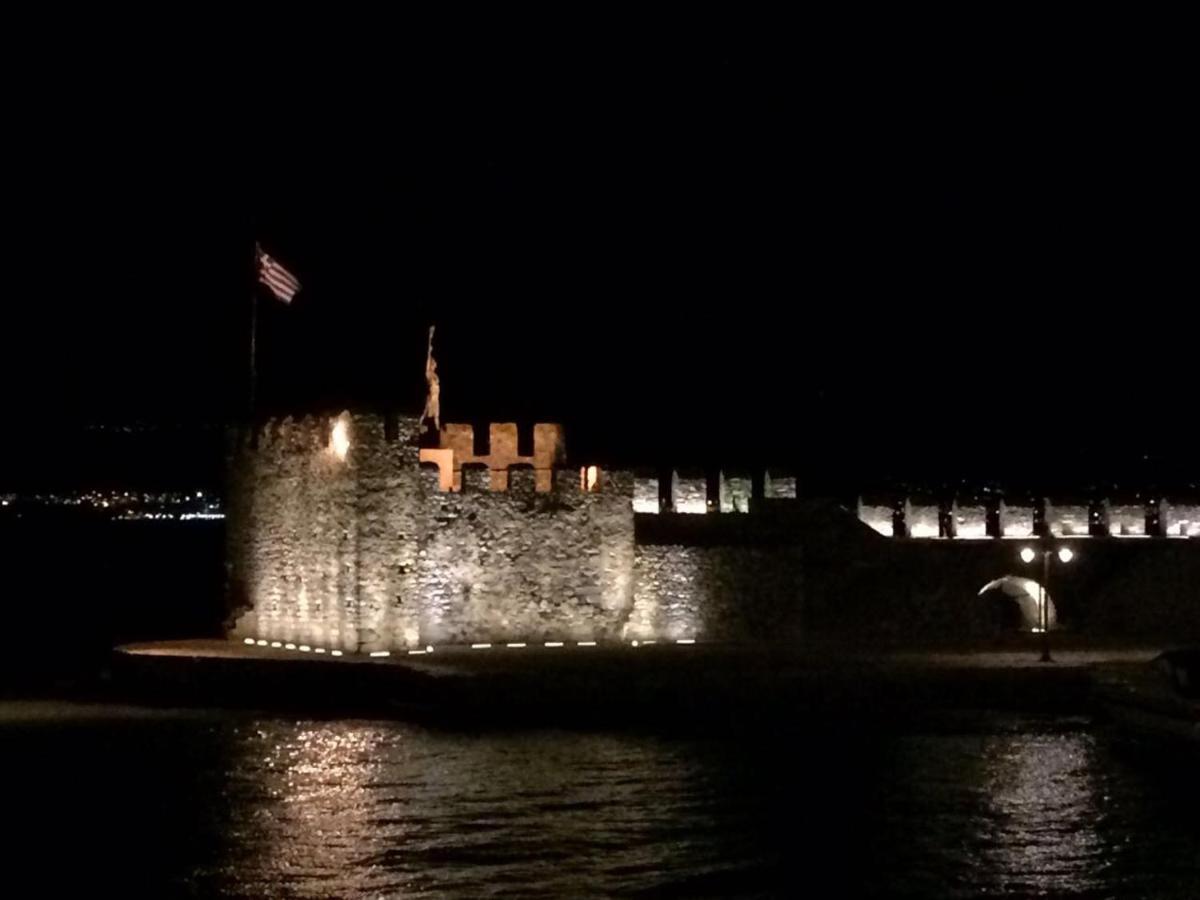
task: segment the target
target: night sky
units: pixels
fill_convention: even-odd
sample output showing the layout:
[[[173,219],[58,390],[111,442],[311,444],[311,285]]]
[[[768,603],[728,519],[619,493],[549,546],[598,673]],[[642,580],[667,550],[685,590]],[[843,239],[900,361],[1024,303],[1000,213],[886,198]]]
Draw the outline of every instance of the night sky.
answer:
[[[335,410],[347,405],[420,411],[426,327],[436,321],[445,419],[565,421],[571,453],[617,463],[798,462],[813,482],[978,481],[1031,484],[1194,481],[1196,349],[1193,98],[1164,64],[1112,54],[1087,61],[1063,52],[940,55],[829,51],[687,41],[413,51],[379,38],[378,46],[298,47],[286,59],[266,53],[218,87],[221,59],[173,65],[171,50],[97,57],[85,77],[45,79],[14,100],[7,181],[6,467],[30,454],[68,468],[79,461],[18,439],[28,422],[61,429],[128,423],[216,424],[243,414],[252,241],[256,238],[305,284],[290,308],[260,295],[261,394],[265,411]]]

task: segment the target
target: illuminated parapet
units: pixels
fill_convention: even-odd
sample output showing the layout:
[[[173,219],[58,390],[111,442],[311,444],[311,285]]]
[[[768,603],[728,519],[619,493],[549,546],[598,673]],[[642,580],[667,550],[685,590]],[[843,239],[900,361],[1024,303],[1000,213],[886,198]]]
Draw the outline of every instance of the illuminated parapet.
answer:
[[[553,469],[563,461],[565,450],[562,425],[543,423],[534,424],[532,455],[522,455],[519,451],[518,426],[514,423],[490,423],[487,453],[476,453],[474,428],[471,424],[447,423],[438,434],[439,447],[420,449],[420,462],[437,464],[441,473],[442,490],[459,491],[463,489],[463,467],[482,466],[486,471],[489,490],[507,491],[510,466],[533,466],[537,492],[548,492],[552,489]]]
[[[1030,505],[1009,505],[1001,499],[998,512],[1001,536],[1005,538],[1027,538],[1034,535],[1034,507]]]
[[[955,501],[951,506],[949,519],[952,525],[953,531],[952,536],[961,539],[983,539],[989,537],[987,526],[987,507],[983,504],[976,501]]]
[[[720,474],[720,498],[719,507],[721,513],[746,513],[750,511],[750,507],[752,492],[752,479],[750,475],[743,473],[728,473],[723,470]]]
[[[892,537],[896,535],[895,524],[895,508],[890,504],[885,504],[866,502],[861,496],[858,500],[858,516],[859,520],[880,534],[886,537]]]
[[[907,536],[913,538],[937,538],[941,535],[940,518],[940,509],[938,504],[920,500],[916,501],[906,500],[904,508],[904,529]]]
[[[1143,536],[1147,535],[1146,524],[1146,509],[1143,503],[1133,504],[1111,503],[1106,501],[1104,505],[1108,534],[1115,536]]]
[[[1052,535],[1063,537],[1080,537],[1089,535],[1091,518],[1089,506],[1085,504],[1073,503],[1056,504],[1046,499],[1044,518],[1048,532]]]
[[[659,479],[657,475],[651,475],[643,473],[639,473],[634,476],[633,487],[633,509],[635,513],[647,513],[656,514],[660,512]]]
[[[686,471],[682,474],[677,470],[672,472],[671,494],[673,511],[677,513],[692,514],[704,514],[708,512],[707,493],[707,480],[703,473]]]
[[[1169,537],[1187,537],[1200,538],[1200,504],[1163,501],[1160,505],[1160,520],[1162,533]]]
[[[794,474],[784,472],[776,470],[768,470],[764,479],[764,494],[767,499],[794,499],[798,497],[797,480]]]

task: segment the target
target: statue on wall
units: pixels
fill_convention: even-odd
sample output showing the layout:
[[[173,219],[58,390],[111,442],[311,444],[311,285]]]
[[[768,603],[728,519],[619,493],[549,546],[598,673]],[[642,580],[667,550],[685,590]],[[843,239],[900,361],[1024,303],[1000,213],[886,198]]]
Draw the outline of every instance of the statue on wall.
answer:
[[[435,327],[431,325],[429,331],[427,358],[425,372],[428,389],[427,398],[420,422],[423,424],[426,420],[432,420],[435,429],[440,431],[440,383],[436,372],[437,366],[433,356],[433,342]]]

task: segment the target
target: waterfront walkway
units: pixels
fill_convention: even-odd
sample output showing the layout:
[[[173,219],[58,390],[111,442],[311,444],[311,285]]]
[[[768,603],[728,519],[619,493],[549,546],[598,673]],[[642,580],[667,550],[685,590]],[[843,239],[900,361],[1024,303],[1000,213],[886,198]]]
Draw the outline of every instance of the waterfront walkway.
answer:
[[[1146,663],[1163,649],[1151,646],[1065,647],[1054,649],[1052,664],[1040,662],[1038,645],[1031,643],[1027,649],[968,647],[957,649],[868,649],[824,643],[811,645],[708,643],[685,644],[659,643],[579,645],[549,646],[530,642],[518,647],[496,642],[486,646],[444,645],[414,654],[396,650],[385,656],[346,652],[333,656],[329,650],[279,642],[279,647],[250,645],[241,641],[217,639],[196,639],[134,643],[115,648],[117,653],[141,657],[271,661],[297,661],[349,665],[399,665],[430,673],[449,671],[465,674],[515,668],[593,661],[632,660],[649,657],[659,660],[698,657],[715,661],[768,657],[774,660],[817,665],[865,665],[904,668],[998,669],[1015,668],[1069,668]]]

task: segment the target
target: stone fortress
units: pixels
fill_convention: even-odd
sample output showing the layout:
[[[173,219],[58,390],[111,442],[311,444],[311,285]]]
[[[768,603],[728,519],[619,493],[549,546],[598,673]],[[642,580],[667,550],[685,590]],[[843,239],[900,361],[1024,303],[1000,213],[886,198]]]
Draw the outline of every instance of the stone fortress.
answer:
[[[470,425],[447,424],[423,439],[418,418],[347,413],[269,421],[252,435],[240,431],[230,442],[227,526],[227,575],[231,635],[242,640],[293,644],[345,653],[411,652],[438,645],[565,646],[624,643],[838,639],[907,642],[987,637],[1014,624],[999,621],[979,590],[1005,576],[1024,575],[1014,541],[1044,536],[1081,545],[1077,565],[1063,568],[1051,587],[1061,627],[1087,637],[1189,635],[1200,633],[1200,506],[1158,497],[1123,503],[1006,502],[859,501],[857,513],[832,501],[800,497],[792,472],[646,473],[568,463],[562,427],[538,423],[527,446],[515,424],[491,424],[485,441]]]

